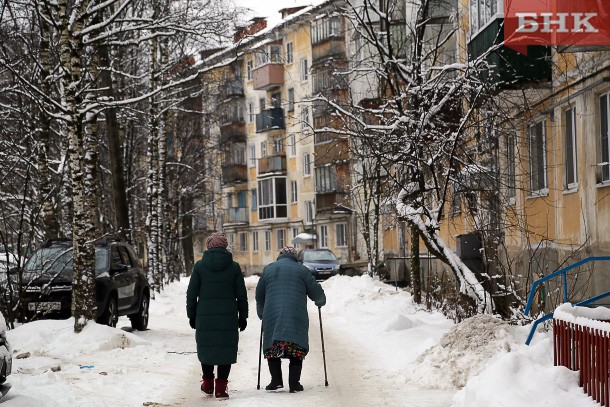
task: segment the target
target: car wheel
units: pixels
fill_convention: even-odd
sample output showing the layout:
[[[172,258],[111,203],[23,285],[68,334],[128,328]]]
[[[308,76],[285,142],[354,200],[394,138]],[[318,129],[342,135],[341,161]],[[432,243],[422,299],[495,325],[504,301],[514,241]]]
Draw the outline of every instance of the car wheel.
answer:
[[[132,328],[141,331],[145,331],[147,328],[149,317],[149,297],[148,293],[143,293],[140,302],[140,306],[138,312],[134,314],[130,315],[130,317]]]
[[[111,296],[108,301],[105,311],[101,318],[102,323],[111,327],[116,327],[119,318],[118,311],[118,307],[116,298]]]

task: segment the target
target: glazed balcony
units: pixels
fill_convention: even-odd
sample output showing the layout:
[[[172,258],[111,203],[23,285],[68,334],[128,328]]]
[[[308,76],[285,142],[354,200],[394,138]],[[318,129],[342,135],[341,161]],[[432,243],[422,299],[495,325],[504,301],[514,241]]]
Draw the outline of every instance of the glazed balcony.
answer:
[[[225,210],[225,224],[248,224],[248,210],[244,206],[240,208],[229,208]]]
[[[223,184],[234,184],[243,182],[247,182],[247,166],[244,164],[240,164],[226,163],[222,165],[222,180]]]
[[[234,80],[229,80],[224,83],[221,88],[220,95],[222,100],[234,97],[244,97],[244,90],[243,85],[241,80],[236,79]]]
[[[220,142],[224,144],[224,143],[237,142],[246,143],[246,136],[245,123],[240,119],[236,119],[236,121],[231,121],[224,123],[220,125]]]
[[[542,46],[527,46],[527,55],[519,53],[508,47],[504,46],[489,54],[487,58],[489,69],[481,69],[482,79],[497,85],[502,89],[515,87],[528,82],[545,82],[551,80],[551,48]],[[504,19],[498,18],[489,23],[485,28],[474,36],[468,44],[469,59],[474,60],[488,51],[491,47],[504,42]]]
[[[273,173],[278,174],[276,173],[286,174],[287,169],[286,158],[285,154],[279,154],[262,158],[258,160],[258,171],[259,175],[269,174]]]
[[[349,148],[347,140],[336,138],[336,136],[331,133],[321,133],[320,135],[316,134],[316,143],[320,143],[314,145],[315,161],[315,166],[319,166],[331,163],[340,162],[349,160]]]
[[[256,133],[277,129],[285,129],[284,110],[281,108],[273,108],[271,109],[267,109],[256,115]]]
[[[280,63],[268,63],[256,68],[252,71],[253,87],[256,90],[268,90],[275,87],[282,86],[284,82],[284,66]]]

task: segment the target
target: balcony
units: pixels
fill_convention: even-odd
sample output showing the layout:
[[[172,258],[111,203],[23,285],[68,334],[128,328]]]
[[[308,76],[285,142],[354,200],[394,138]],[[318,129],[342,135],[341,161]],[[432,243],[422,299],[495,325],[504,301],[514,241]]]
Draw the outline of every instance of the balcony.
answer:
[[[247,166],[244,164],[231,164],[227,163],[222,165],[222,180],[223,184],[232,184],[244,182],[247,182]]]
[[[229,208],[225,210],[225,224],[244,224],[248,223],[248,212],[247,208]]]
[[[287,170],[286,157],[283,153],[282,155],[277,155],[265,157],[258,160],[258,171],[259,175],[267,174],[272,173],[280,173],[285,174]]]
[[[244,97],[244,89],[241,80],[236,79],[234,80],[229,80],[224,83],[221,88],[220,95],[221,100],[225,100],[234,97]]]
[[[316,212],[334,211],[337,206],[349,207],[348,196],[346,192],[337,190],[339,191],[322,191],[316,192]]]
[[[551,51],[550,47],[538,46],[529,46],[527,55],[521,54],[503,45],[498,50],[491,53],[487,58],[489,69],[481,69],[482,80],[498,85],[503,89],[515,87],[526,82],[546,82],[551,80]],[[504,42],[503,18],[498,18],[490,23],[469,42],[468,47],[469,59],[473,60],[481,56],[491,47]]]
[[[327,60],[327,59],[340,60],[346,60],[346,48],[345,39],[341,36],[333,36],[312,45],[312,66],[314,66]]]
[[[283,85],[284,81],[284,66],[280,63],[267,63],[252,70],[253,85],[254,90],[266,90]]]
[[[274,108],[265,110],[260,113],[256,115],[256,132],[262,132],[271,130],[276,129],[284,129],[285,127],[284,112],[282,108]]]
[[[316,134],[316,143],[324,143],[322,144],[314,144],[315,162],[315,166],[319,166],[331,163],[340,162],[349,160],[349,150],[348,141],[345,139],[340,139],[336,138],[330,133],[321,133],[320,135]]]
[[[240,119],[236,119],[236,121],[231,121],[224,123],[220,125],[220,143],[237,142],[246,143],[246,136],[245,123]]]

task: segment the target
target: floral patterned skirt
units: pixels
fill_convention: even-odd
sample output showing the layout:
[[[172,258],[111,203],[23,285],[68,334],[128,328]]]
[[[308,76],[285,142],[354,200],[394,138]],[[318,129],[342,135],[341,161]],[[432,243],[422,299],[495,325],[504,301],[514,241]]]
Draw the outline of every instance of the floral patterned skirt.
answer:
[[[302,360],[306,357],[307,351],[303,348],[293,343],[282,341],[274,341],[273,345],[269,348],[264,351],[264,356],[266,359],[273,358],[296,358]]]

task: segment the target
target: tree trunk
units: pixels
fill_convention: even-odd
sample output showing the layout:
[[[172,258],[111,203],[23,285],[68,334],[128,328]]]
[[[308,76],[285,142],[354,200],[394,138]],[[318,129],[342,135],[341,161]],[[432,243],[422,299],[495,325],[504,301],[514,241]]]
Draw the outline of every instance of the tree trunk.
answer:
[[[181,196],[182,234],[181,239],[185,270],[187,276],[191,275],[194,262],[193,237],[192,234],[193,233],[192,222],[193,199],[190,192],[186,192],[180,195]]]
[[[420,254],[419,246],[420,242],[418,228],[415,226],[411,226],[411,262],[410,267],[411,281],[413,301],[418,304],[421,304],[421,277]]]

